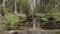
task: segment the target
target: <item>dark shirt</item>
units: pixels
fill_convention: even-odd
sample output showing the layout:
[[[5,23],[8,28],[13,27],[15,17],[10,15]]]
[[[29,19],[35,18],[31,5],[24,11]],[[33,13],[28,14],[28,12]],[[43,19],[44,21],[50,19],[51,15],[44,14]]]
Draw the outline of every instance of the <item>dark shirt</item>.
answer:
[[[34,17],[31,16],[27,17],[27,20],[31,22],[32,20],[33,22],[33,18]]]

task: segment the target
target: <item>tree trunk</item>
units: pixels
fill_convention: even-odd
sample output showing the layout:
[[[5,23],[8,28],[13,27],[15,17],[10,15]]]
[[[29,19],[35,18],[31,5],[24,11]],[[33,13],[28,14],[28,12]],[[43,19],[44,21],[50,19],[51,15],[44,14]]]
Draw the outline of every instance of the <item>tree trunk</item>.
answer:
[[[15,14],[17,14],[17,7],[16,0],[15,1]]]
[[[4,16],[5,8],[5,4],[6,0],[3,0],[3,5],[2,16]]]
[[[32,11],[31,15],[32,14],[33,17],[35,13],[35,11],[34,11],[36,4],[36,0],[32,0],[31,3],[32,1],[31,5],[31,9]],[[33,24],[33,29],[36,28],[36,21],[34,17],[33,18],[33,22],[32,20]]]

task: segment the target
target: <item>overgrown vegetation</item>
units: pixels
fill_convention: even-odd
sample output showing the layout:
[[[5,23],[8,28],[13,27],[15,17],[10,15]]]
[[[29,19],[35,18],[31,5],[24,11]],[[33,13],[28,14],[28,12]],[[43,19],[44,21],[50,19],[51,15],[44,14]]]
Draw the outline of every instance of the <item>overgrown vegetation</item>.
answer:
[[[39,28],[48,29],[60,29],[60,4],[59,0],[36,0],[36,2],[34,2],[35,0],[34,1],[30,0],[32,1],[26,0],[0,0],[0,24],[1,22],[0,27],[1,27],[0,30],[2,29],[3,30],[8,30],[17,29],[15,30],[19,29],[23,29],[32,28],[33,25],[32,22],[28,21],[30,20],[28,19],[27,18],[32,15],[34,17],[30,17],[36,20],[36,25],[38,22],[41,27]],[[53,17],[55,20],[51,20],[53,19],[51,18],[50,22],[48,19],[51,17]],[[37,1],[38,1],[38,2],[37,3]],[[35,5],[34,6],[34,4],[35,4]],[[52,21],[53,21],[53,22],[52,23]]]

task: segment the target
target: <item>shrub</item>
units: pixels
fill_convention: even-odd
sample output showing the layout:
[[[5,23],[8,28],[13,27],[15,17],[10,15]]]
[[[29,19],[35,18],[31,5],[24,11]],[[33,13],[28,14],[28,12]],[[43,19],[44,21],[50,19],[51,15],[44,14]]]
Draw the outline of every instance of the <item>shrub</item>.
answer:
[[[7,25],[10,25],[11,29],[12,27],[15,23],[19,22],[19,20],[18,16],[12,14],[8,14],[4,17],[6,18],[8,22]]]

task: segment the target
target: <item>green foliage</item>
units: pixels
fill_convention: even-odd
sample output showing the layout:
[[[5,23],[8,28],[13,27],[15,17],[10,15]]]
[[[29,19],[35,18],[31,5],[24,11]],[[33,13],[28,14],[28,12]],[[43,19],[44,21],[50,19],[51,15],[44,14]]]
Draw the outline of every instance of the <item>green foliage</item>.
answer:
[[[24,25],[26,23],[24,22],[26,20],[27,16],[29,16],[31,13],[34,12],[34,14],[37,16],[38,19],[39,19],[38,17],[42,17],[43,20],[47,21],[48,18],[51,16],[57,19],[56,20],[60,21],[60,10],[59,10],[60,8],[59,6],[60,6],[60,3],[59,0],[40,0],[41,2],[38,2],[38,4],[36,3],[36,7],[34,7],[34,11],[31,10],[30,6],[31,7],[31,3],[30,2],[28,2],[28,0],[16,0],[17,13],[18,12],[18,14],[17,15],[14,15],[15,12],[15,0],[8,0],[8,2],[5,3],[5,7],[4,8],[5,10],[4,10],[5,12],[4,13],[5,13],[5,17],[2,18],[0,17],[1,19],[0,19],[0,24],[3,24],[4,25],[5,23],[6,27],[10,28],[10,27],[13,28],[13,26],[15,23],[19,22],[20,25],[20,21],[23,21],[23,23],[22,24]],[[0,13],[2,13],[3,10],[3,2],[2,2],[3,0],[0,0]],[[54,24],[45,24],[46,25],[46,27],[49,27],[49,26],[53,28],[55,25]],[[60,24],[57,24],[56,26],[60,26]],[[45,15],[48,13],[48,16]],[[8,25],[6,25],[7,23]],[[38,4],[40,4],[38,5]],[[19,13],[21,13],[19,14]],[[33,2],[33,1],[32,1]],[[48,26],[47,26],[48,25]]]
[[[10,25],[11,25],[11,28],[15,23],[19,22],[19,18],[15,15],[11,14],[7,14],[5,17]]]
[[[58,8],[54,8],[51,12],[51,16],[55,17],[56,19],[56,20],[60,21],[60,12]]]

